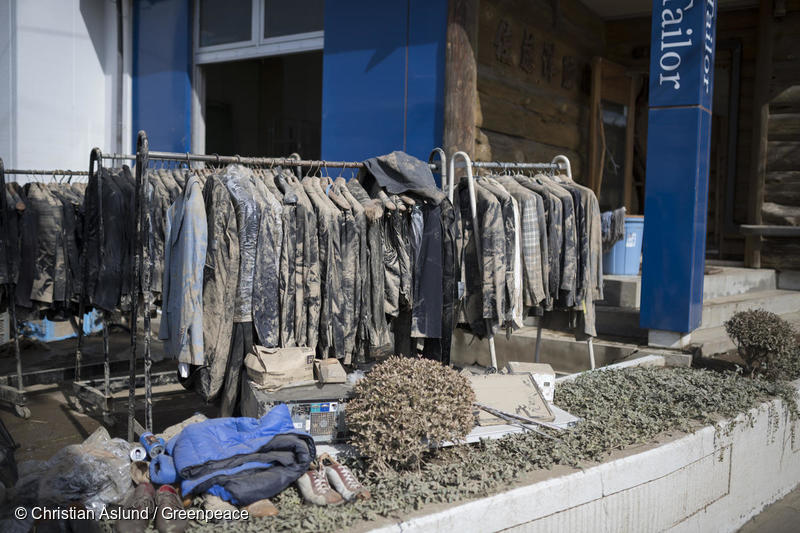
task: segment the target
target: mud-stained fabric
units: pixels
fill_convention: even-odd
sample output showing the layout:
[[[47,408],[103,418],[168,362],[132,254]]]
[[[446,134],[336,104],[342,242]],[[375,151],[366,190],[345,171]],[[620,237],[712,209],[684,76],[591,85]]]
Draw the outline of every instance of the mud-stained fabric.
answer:
[[[543,266],[548,263],[542,261],[543,254],[541,248],[543,239],[546,247],[546,232],[541,232],[541,228],[547,228],[543,218],[543,211],[541,198],[531,191],[518,184],[513,178],[506,176],[499,176],[494,179],[500,184],[516,199],[520,209],[520,233],[522,253],[523,279],[523,304],[528,307],[535,307],[544,301],[547,297],[545,290],[547,283],[547,277],[543,272]]]
[[[199,366],[204,364],[203,321],[203,277],[206,258],[208,231],[207,220],[201,185],[196,176],[191,176],[183,193],[169,209],[166,230],[166,247],[162,302],[162,315],[158,338],[165,341],[164,346],[166,354],[182,363]]]
[[[553,194],[539,181],[533,178],[518,175],[513,177],[519,184],[536,193],[542,198],[545,213],[547,228],[547,270],[549,274],[548,283],[548,290],[549,298],[546,303],[545,310],[552,310],[555,302],[558,297],[561,284],[563,235],[563,225],[562,204],[558,197]]]
[[[384,188],[390,195],[408,193],[413,193],[429,200],[438,205],[446,196],[436,185],[430,167],[426,163],[401,151],[395,151],[389,154],[369,159],[364,161],[365,167],[359,173],[358,179],[367,191],[374,196],[376,187]]]
[[[267,188],[262,180],[254,177],[253,182],[256,193],[254,197],[260,209],[258,238],[256,252],[256,260],[254,268],[252,299],[253,323],[260,344],[267,347],[278,347],[281,341],[280,310],[281,245],[283,237],[282,218],[282,206]]]
[[[261,211],[255,199],[255,187],[248,171],[244,167],[232,165],[224,170],[224,182],[230,193],[236,213],[239,238],[240,256],[239,272],[236,296],[234,322],[253,322],[252,305],[253,282],[259,234],[260,215]]]
[[[298,198],[297,210],[298,232],[302,230],[302,263],[301,278],[298,282],[298,287],[302,286],[302,308],[298,311],[302,316],[297,317],[297,331],[305,330],[302,340],[298,335],[298,341],[301,345],[313,347],[317,345],[319,333],[319,322],[321,309],[319,247],[317,224],[317,217],[314,206],[300,181],[292,174],[286,177]]]
[[[228,191],[220,176],[212,176],[207,179],[203,189],[203,195],[207,219],[208,244],[203,274],[203,322],[204,364],[193,371],[185,385],[192,388],[207,402],[213,401],[220,395],[225,379],[225,374],[231,350],[235,298],[239,271],[239,247],[236,214]]]
[[[465,292],[461,308],[465,321],[469,324],[472,332],[481,337],[487,335],[487,326],[483,321],[488,321],[494,333],[504,315],[506,274],[504,261],[505,257],[505,232],[500,202],[496,198],[481,187],[475,187],[480,240],[481,254],[477,254],[476,241],[472,221],[467,183],[464,177],[457,186],[458,204],[461,214],[464,245],[461,253],[463,268],[462,279],[465,283]]]
[[[383,355],[391,343],[388,325],[386,319],[385,296],[387,268],[385,268],[386,250],[384,228],[384,210],[379,200],[371,199],[357,180],[349,180],[346,187],[357,201],[363,206],[367,225],[367,245],[368,265],[367,274],[368,280],[366,284],[368,288],[366,296],[369,309],[368,315],[369,319],[367,330],[368,347],[369,351],[367,358]],[[395,270],[398,290],[399,297],[399,272]]]

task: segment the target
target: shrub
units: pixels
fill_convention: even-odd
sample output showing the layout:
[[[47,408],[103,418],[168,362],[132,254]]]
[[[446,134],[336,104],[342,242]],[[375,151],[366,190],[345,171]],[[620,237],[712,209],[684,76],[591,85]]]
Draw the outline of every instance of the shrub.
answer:
[[[433,445],[446,441],[459,442],[470,432],[474,424],[473,406],[474,393],[467,378],[435,361],[425,359],[392,357],[377,366],[355,386],[353,399],[347,404],[346,419],[353,446],[369,460],[371,469],[419,467],[424,453]]]
[[[745,362],[747,374],[762,375],[771,380],[786,379],[797,379],[800,375],[800,350],[797,339],[797,333],[789,323],[775,314],[762,309],[756,309],[736,313],[724,324],[726,331],[737,347],[738,353]]]

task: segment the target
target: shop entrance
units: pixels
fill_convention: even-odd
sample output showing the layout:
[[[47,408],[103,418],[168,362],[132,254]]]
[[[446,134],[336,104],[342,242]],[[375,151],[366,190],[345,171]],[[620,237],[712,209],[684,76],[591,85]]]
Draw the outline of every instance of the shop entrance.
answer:
[[[210,153],[284,157],[296,151],[305,159],[318,159],[320,155],[322,88],[322,51],[314,51],[294,54],[208,64],[202,66],[205,83],[205,152]]]

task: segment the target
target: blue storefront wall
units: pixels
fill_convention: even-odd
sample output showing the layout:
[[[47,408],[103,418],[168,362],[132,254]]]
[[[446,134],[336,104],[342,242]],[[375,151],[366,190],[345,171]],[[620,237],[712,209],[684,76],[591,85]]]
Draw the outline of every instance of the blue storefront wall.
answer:
[[[432,148],[441,145],[444,110],[444,85],[447,7],[447,0],[392,0],[380,2],[365,0],[327,0],[325,8],[325,36],[323,82],[322,157],[331,160],[359,160],[397,150],[402,150],[426,160]]]
[[[447,0],[390,0],[379,2],[364,0],[327,0],[325,7],[325,28],[321,152],[325,159],[359,160],[401,149],[421,158],[427,158],[431,149],[441,145],[444,108],[444,71],[446,36]],[[184,152],[191,149],[192,0],[135,0],[133,10],[133,133],[143,129],[147,131],[152,149]]]
[[[188,152],[191,145],[191,128],[192,4],[191,0],[135,0],[133,4],[132,112],[133,146],[136,146],[136,133],[143,129],[147,132],[152,150]]]

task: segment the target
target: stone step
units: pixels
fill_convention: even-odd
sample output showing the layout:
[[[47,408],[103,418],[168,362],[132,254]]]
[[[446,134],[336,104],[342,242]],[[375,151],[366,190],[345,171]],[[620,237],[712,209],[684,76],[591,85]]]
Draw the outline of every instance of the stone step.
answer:
[[[590,369],[587,341],[576,341],[573,334],[543,329],[539,362],[550,364],[558,374],[570,374]],[[598,367],[649,354],[664,355],[671,366],[687,366],[691,361],[691,356],[676,351],[655,349],[633,344],[594,339],[593,343],[596,366]],[[527,326],[515,331],[508,339],[504,333],[495,336],[495,343],[498,366],[502,368],[510,361],[534,362],[537,328],[533,326]],[[457,328],[454,333],[451,362],[459,367],[475,364],[488,367],[491,361],[488,343],[486,339],[481,340],[462,328]]]
[[[779,315],[800,312],[800,291],[782,290],[766,290],[756,292],[719,297],[705,301],[703,305],[702,322],[699,329],[715,328],[720,326],[738,311],[761,308]]]
[[[712,273],[704,275],[704,300],[708,300],[726,296],[756,292],[767,290],[773,290],[777,288],[777,275],[774,270],[766,269],[750,269],[748,268],[711,266]],[[605,275],[604,280],[604,299],[598,305],[628,308],[640,308],[641,276]]]
[[[616,307],[596,305],[596,329],[599,336],[610,337],[615,337],[639,341],[646,345],[648,335],[647,329],[641,328],[639,322],[640,316],[639,309],[624,307]]]
[[[777,277],[775,271],[770,269],[756,269],[723,267],[718,270],[714,268],[715,273],[704,275],[704,286],[703,295],[705,301],[727,296],[731,296],[777,289]]]
[[[699,349],[702,356],[708,357],[720,354],[724,354],[736,349],[736,347],[733,342],[726,333],[724,326],[697,330],[691,334],[691,345]],[[800,331],[800,312],[781,315],[782,318],[794,326],[796,330]]]

